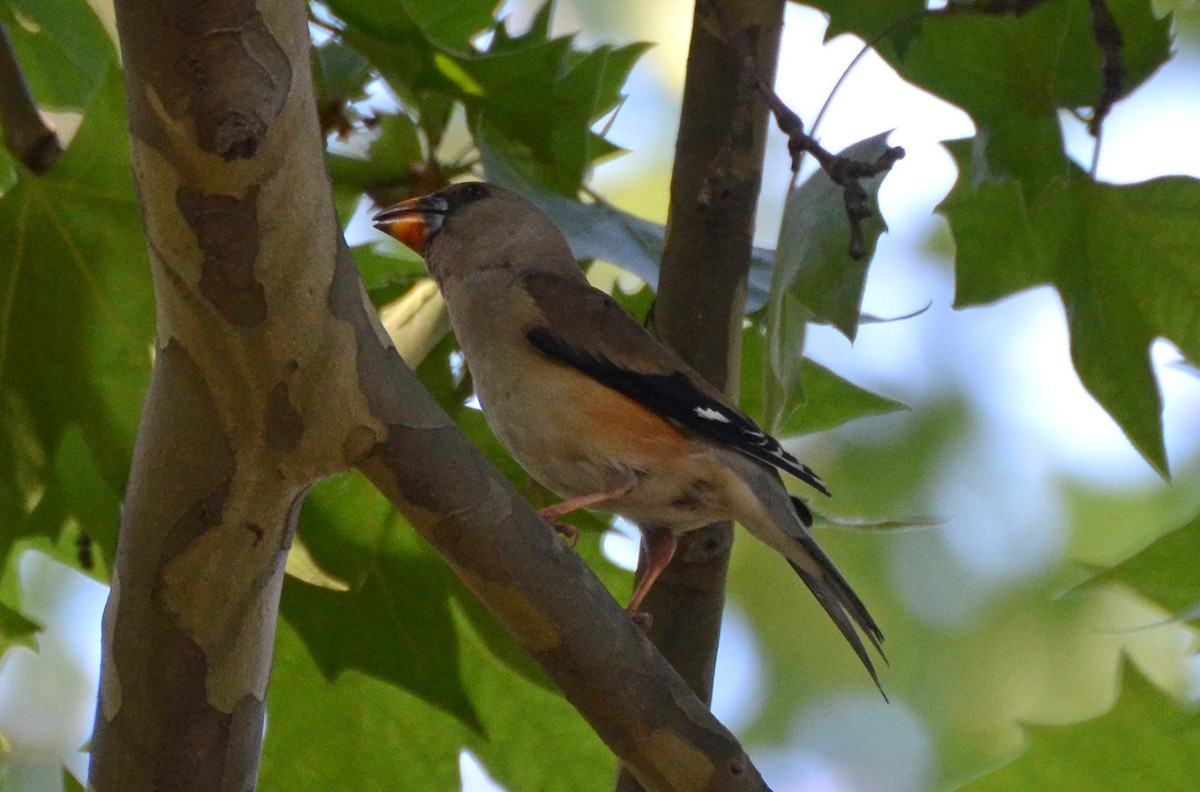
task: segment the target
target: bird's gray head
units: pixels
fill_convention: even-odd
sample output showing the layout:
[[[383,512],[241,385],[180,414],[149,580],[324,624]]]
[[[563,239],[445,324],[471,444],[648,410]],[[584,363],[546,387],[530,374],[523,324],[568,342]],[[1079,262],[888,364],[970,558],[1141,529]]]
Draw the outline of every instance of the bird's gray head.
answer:
[[[496,185],[480,182],[454,184],[439,191],[395,205],[377,214],[373,219],[376,228],[397,239],[426,259],[431,274],[438,282],[464,277],[481,270],[497,268],[544,269],[577,268],[564,237],[547,215],[519,194]]]

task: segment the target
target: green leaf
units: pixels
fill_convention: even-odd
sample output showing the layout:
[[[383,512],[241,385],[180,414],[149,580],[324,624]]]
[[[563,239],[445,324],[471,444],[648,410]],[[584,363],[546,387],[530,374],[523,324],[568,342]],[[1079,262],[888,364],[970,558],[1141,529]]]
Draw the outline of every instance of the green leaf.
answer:
[[[445,0],[401,0],[400,4],[411,19],[431,43],[447,51],[470,52],[470,38],[488,28],[492,22],[492,14],[497,5],[496,0],[456,0],[452,3]]]
[[[64,792],[85,792],[85,788],[73,774],[64,767],[62,774],[63,788]]]
[[[38,624],[22,616],[19,612],[0,602],[0,657],[12,646],[20,645],[32,648],[37,648],[33,637],[40,628]]]
[[[487,137],[492,146],[503,148],[509,159],[535,181],[563,195],[573,196],[598,152],[593,152],[591,124],[612,108],[620,98],[619,89],[646,45],[634,44],[618,48],[602,46],[590,51],[572,49],[573,37],[546,38],[537,24],[522,36],[497,35],[487,53],[457,60],[457,66],[470,77],[477,89],[460,97],[469,110],[475,137]]]
[[[123,80],[114,67],[107,72],[70,147],[47,176],[25,176],[0,199],[0,238],[10,241],[0,251],[0,391],[7,403],[17,399],[27,411],[34,436],[50,456],[67,426],[78,423],[100,472],[113,491],[123,492],[138,417],[150,371],[154,313],[145,244],[128,165]]]
[[[1090,9],[1087,0],[1059,0],[1042,4],[1025,15],[994,16],[964,13],[928,17],[898,67],[904,77],[961,107],[971,115],[979,130],[980,162],[986,162],[987,172],[977,167],[978,177],[1005,176],[1020,180],[1033,198],[1052,181],[1069,175],[1057,118],[1057,110],[1093,106],[1101,94],[1100,53],[1092,33]],[[1146,0],[1118,0],[1108,3],[1127,43],[1120,51],[1125,70],[1121,96],[1127,95],[1169,58],[1170,21],[1155,19]]]
[[[285,585],[272,686],[262,788],[281,790],[328,784],[353,776],[358,789],[457,789],[458,750],[466,746],[510,789],[571,790],[593,788],[612,775],[612,754],[443,562],[360,476],[353,474],[324,482],[312,490],[301,516],[300,534],[320,568],[350,584],[351,592],[339,593],[289,580]],[[579,551],[613,585],[628,586],[629,576],[600,559],[598,531],[583,532]],[[479,423],[467,429],[474,436],[483,425],[477,411],[462,410]],[[312,740],[311,724],[324,723],[322,740]],[[553,752],[539,751],[549,742],[561,747]]]
[[[459,790],[458,754],[465,737],[465,727],[451,716],[402,689],[351,669],[332,681],[324,675],[301,638],[287,620],[280,621],[277,631],[268,708],[268,723],[258,784],[262,792],[289,792],[302,789],[345,789],[350,782],[354,789],[372,792],[400,789]],[[380,650],[385,652],[389,636],[379,635]]]
[[[56,559],[105,581],[115,553],[120,517],[120,497],[104,479],[79,427],[72,425],[66,429],[56,450],[45,490],[21,531],[24,536],[44,536],[60,545],[69,539],[71,551],[53,553]],[[82,551],[78,548],[81,543],[87,548]]]
[[[406,114],[384,116],[380,124],[380,133],[372,143],[370,149],[370,160],[375,170],[394,181],[409,173],[415,164],[421,163],[424,158],[416,124]]]
[[[856,335],[866,275],[878,237],[887,227],[878,212],[877,193],[886,173],[862,181],[874,214],[862,223],[867,254],[859,261],[849,255],[850,226],[846,215],[843,190],[822,171],[818,171],[787,195],[771,286],[772,301],[768,309],[768,328],[778,327],[781,298],[786,293],[820,320],[828,321],[853,341]],[[856,161],[873,162],[888,149],[886,139],[889,133],[882,133],[847,147],[840,154]]]
[[[351,251],[363,282],[374,303],[380,305],[402,295],[418,280],[426,276],[424,261],[397,245],[388,247],[389,252],[395,248],[399,256],[377,251],[374,245],[367,244],[354,247]]]
[[[748,327],[743,334],[741,384],[741,407],[769,431],[781,437],[792,437],[822,431],[859,418],[907,409],[903,403],[883,397],[860,388],[815,362],[801,356],[802,349],[793,349],[791,359],[799,366],[795,389],[787,394],[790,410],[782,421],[771,421],[766,411],[763,380],[766,365],[764,359],[765,342],[763,333],[755,327]]]
[[[1177,616],[1190,620],[1200,617],[1200,564],[1196,563],[1200,555],[1200,515],[1187,523],[1165,534],[1126,560],[1091,579],[1086,584],[1089,588],[1108,583],[1121,583],[1131,587]]]
[[[324,481],[309,492],[298,531],[320,568],[352,584],[349,592],[338,592],[289,579],[285,585],[280,611],[302,637],[327,679],[333,680],[351,668],[406,689],[475,729],[479,720],[453,669],[458,668],[456,639],[448,611],[449,568],[431,555],[404,521],[395,516],[386,500],[357,473]],[[413,582],[424,581],[420,589]]]
[[[803,4],[820,9],[829,15],[830,23],[825,34],[826,41],[844,33],[853,33],[870,42],[879,36],[882,40],[875,43],[876,49],[890,43],[903,51],[903,47],[919,28],[919,22],[926,5],[925,0],[813,0]]]
[[[962,788],[968,792],[1024,792],[1041,789],[1062,792],[1105,790],[1183,790],[1192,788],[1200,774],[1200,730],[1176,704],[1141,675],[1127,668],[1119,700],[1107,714],[1072,726],[1027,726],[1029,748],[1017,760]]]
[[[1200,211],[1200,182],[1180,176],[1130,185],[1098,184],[1072,164],[1069,181],[1052,183],[1035,201],[1028,201],[1016,182],[976,179],[970,143],[960,141],[949,145],[961,171],[957,185],[938,209],[947,216],[958,247],[956,308],[980,305],[1037,285],[1053,284],[1063,300],[1071,335],[1071,354],[1082,383],[1118,423],[1140,453],[1164,476],[1168,470],[1162,436],[1161,400],[1150,364],[1149,346],[1158,336],[1172,340],[1189,359],[1200,357],[1200,326],[1195,321],[1195,295],[1200,294],[1200,271],[1195,252],[1200,249],[1200,230],[1193,221]]]
[[[366,97],[366,85],[372,79],[370,64],[363,55],[339,39],[331,39],[313,49],[314,88],[322,114],[332,107],[337,107],[349,101],[354,101]]]
[[[13,22],[4,22],[23,72],[37,103],[48,109],[80,109],[87,106],[110,66],[116,64],[116,53],[110,38],[86,0],[2,0],[15,15]]]

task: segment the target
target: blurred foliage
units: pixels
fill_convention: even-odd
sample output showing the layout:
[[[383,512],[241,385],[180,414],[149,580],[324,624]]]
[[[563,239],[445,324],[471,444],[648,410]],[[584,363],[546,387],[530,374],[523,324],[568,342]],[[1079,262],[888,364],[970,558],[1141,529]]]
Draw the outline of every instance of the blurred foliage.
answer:
[[[1169,532],[1126,560],[1095,577],[1089,584],[1122,583],[1135,589],[1140,593],[1160,604],[1176,617],[1187,620],[1194,620],[1200,616],[1200,565],[1194,562],[1200,555],[1200,516],[1185,525]]]
[[[964,787],[968,792],[1013,792],[1038,789],[1087,792],[1102,789],[1157,789],[1184,790],[1192,788],[1200,771],[1200,730],[1195,721],[1136,671],[1128,670],[1124,676],[1119,700],[1110,712],[1072,728],[1044,726],[1031,729],[1029,751],[1017,761]],[[1078,761],[1083,756],[1089,757],[1087,762]]]
[[[885,416],[827,450],[822,472],[838,486],[827,524],[863,518],[875,531],[822,527],[819,536],[885,627],[892,669],[883,680],[894,701],[921,717],[937,746],[936,783],[951,787],[1032,746],[1016,763],[973,784],[974,789],[1098,788],[1114,778],[1161,790],[1194,773],[1195,736],[1161,688],[1180,694],[1161,669],[1180,657],[1182,625],[1130,633],[1128,624],[1194,615],[1200,592],[1195,566],[1194,495],[1122,497],[1075,488],[1069,530],[1072,552],[1091,565],[1123,562],[1065,598],[1082,573],[1056,566],[977,604],[947,545],[956,527],[895,528],[923,521],[972,424],[971,406],[954,399],[906,415],[900,402],[868,391],[801,355],[809,324],[822,321],[856,337],[867,265],[849,260],[840,192],[818,175],[790,192],[778,249],[754,252],[740,391],[746,409],[784,437],[816,433],[868,416]],[[1165,473],[1160,400],[1147,353],[1153,338],[1168,337],[1193,361],[1200,359],[1197,183],[1182,177],[1120,187],[1098,183],[1066,158],[1057,114],[1092,105],[1101,92],[1100,61],[1085,0],[1049,0],[1021,16],[923,13],[919,0],[838,0],[813,4],[830,14],[829,36],[851,31],[869,39],[903,78],[954,102],[971,114],[979,134],[951,146],[961,179],[942,207],[957,246],[957,306],[982,305],[1046,282],[1057,288],[1070,317],[1073,357],[1081,378],[1155,468]],[[114,46],[86,0],[0,0],[0,13],[41,107],[82,112],[82,124],[56,168],[39,179],[0,153],[0,510],[0,650],[33,640],[37,626],[21,613],[14,569],[18,551],[36,546],[102,580],[108,576],[138,415],[151,364],[154,313],[148,263],[128,166],[122,83]],[[327,581],[290,577],[284,587],[261,789],[458,789],[458,752],[466,746],[510,790],[604,789],[613,777],[610,754],[442,562],[360,477],[345,475],[311,489],[298,539]],[[552,36],[549,4],[520,32],[494,18],[495,0],[333,0],[311,6],[314,80],[337,208],[347,222],[365,199],[380,205],[437,188],[462,175],[481,175],[520,188],[562,225],[580,259],[612,261],[654,286],[666,228],[613,207],[584,189],[592,167],[620,151],[601,133],[645,44],[584,46],[573,36]],[[756,632],[770,689],[744,733],[757,747],[788,746],[800,708],[870,685],[823,614],[780,560],[754,542],[737,543],[729,593]],[[468,402],[471,379],[452,365],[453,338],[440,341],[417,372],[444,408],[533,501],[550,498],[504,453]],[[1169,25],[1138,0],[1110,1],[1125,38],[1123,96],[1135,90],[1168,57]],[[369,294],[378,306],[401,296],[424,274],[419,260],[386,242],[353,248]],[[621,600],[632,577],[602,558],[600,518],[581,514],[579,551]],[[922,596],[974,608],[969,629],[917,611]],[[1101,701],[1120,684],[1122,658],[1132,658],[1120,700],[1108,714],[1072,709],[1076,700]],[[642,315],[651,301],[644,290],[618,298]],[[869,160],[884,142],[876,136],[850,151]],[[1120,765],[1123,745],[1140,746],[1139,763]]]

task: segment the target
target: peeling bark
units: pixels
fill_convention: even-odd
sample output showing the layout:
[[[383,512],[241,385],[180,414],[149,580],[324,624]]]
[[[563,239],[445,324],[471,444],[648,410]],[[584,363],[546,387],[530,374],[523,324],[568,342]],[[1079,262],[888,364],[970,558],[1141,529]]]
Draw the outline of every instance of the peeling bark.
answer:
[[[623,762],[649,788],[665,790],[761,790],[766,788],[742,749],[641,634],[586,566],[452,424],[400,359],[373,311],[337,225],[313,100],[305,4],[297,0],[204,3],[119,0],[117,10],[129,102],[131,159],[151,255],[158,316],[157,353],[125,501],[110,598],[103,622],[103,664],[89,787],[96,790],[246,790],[254,788],[282,575],[303,493],[312,482],[357,465],[398,507],[539,663]]]

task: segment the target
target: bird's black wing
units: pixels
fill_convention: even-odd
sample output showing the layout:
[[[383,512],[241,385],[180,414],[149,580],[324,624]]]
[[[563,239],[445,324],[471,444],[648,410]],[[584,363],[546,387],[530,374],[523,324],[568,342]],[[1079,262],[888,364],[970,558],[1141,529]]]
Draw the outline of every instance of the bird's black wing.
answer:
[[[526,284],[547,321],[526,331],[527,340],[544,355],[574,367],[603,384],[640,403],[679,427],[684,427],[747,456],[791,474],[825,494],[830,494],[819,477],[782,447],[777,440],[766,433],[748,416],[722,399],[719,391],[705,384],[610,297],[581,280],[577,282],[549,274],[533,273],[526,277]],[[634,359],[645,358],[646,367],[654,371],[640,371],[618,364],[598,346],[602,342]],[[550,327],[585,327],[595,332],[582,334],[576,344]],[[584,314],[555,315],[565,304]],[[575,292],[568,301],[563,291]]]

